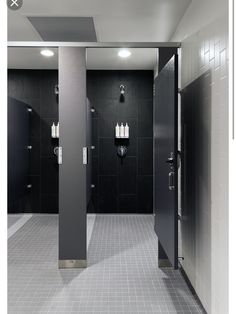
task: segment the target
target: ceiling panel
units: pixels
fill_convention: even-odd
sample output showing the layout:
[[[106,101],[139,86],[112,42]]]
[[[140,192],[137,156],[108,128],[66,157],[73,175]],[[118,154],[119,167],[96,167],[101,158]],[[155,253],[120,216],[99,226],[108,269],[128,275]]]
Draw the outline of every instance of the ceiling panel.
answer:
[[[192,0],[118,0],[60,0],[42,0],[38,1],[34,0],[24,0],[22,8],[17,11],[8,10],[8,36],[9,40],[14,41],[20,40],[22,41],[29,40],[33,41],[41,38],[27,18],[27,16],[34,17],[93,17],[98,41],[146,41],[144,42],[153,41],[169,41],[176,28]]]
[[[97,41],[93,19],[94,18],[88,17],[37,17],[28,17],[28,19],[33,26],[39,34],[43,40],[48,41],[52,41],[87,42],[95,42]]]

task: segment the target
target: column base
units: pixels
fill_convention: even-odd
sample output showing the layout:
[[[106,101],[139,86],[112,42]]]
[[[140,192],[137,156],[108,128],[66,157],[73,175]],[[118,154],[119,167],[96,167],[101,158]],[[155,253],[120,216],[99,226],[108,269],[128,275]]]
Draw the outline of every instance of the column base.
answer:
[[[158,259],[158,267],[161,268],[172,268],[172,266],[169,260],[167,259]]]
[[[161,268],[172,268],[172,265],[169,260],[168,257],[159,240],[158,241],[158,267]]]
[[[59,259],[58,264],[59,269],[74,268],[86,268],[87,266],[87,260],[60,260]]]

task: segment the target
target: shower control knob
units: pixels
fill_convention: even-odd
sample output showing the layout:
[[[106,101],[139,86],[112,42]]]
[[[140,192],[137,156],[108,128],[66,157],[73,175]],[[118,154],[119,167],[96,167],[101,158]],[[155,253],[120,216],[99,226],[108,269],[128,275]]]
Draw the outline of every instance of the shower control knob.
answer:
[[[125,146],[118,146],[117,151],[118,156],[122,158],[126,156],[125,155],[127,154],[127,147]]]
[[[173,158],[168,158],[166,161],[166,163],[173,164],[174,160]]]

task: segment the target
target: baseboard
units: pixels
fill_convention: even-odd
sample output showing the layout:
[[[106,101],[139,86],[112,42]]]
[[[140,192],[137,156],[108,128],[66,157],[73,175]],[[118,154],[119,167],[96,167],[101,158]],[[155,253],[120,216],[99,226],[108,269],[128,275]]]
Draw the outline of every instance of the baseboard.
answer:
[[[202,303],[197,294],[188,277],[181,264],[179,264],[179,269],[187,285],[191,292],[197,300],[197,301],[201,307],[203,311],[204,314],[207,314],[207,312],[202,304]]]

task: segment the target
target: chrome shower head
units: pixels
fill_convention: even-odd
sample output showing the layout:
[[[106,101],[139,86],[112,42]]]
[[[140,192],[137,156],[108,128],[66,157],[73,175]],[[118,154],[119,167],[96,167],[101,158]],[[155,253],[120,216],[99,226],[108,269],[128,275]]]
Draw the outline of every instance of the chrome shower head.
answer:
[[[120,91],[121,95],[124,95],[125,91],[125,89],[124,85],[120,85]]]

